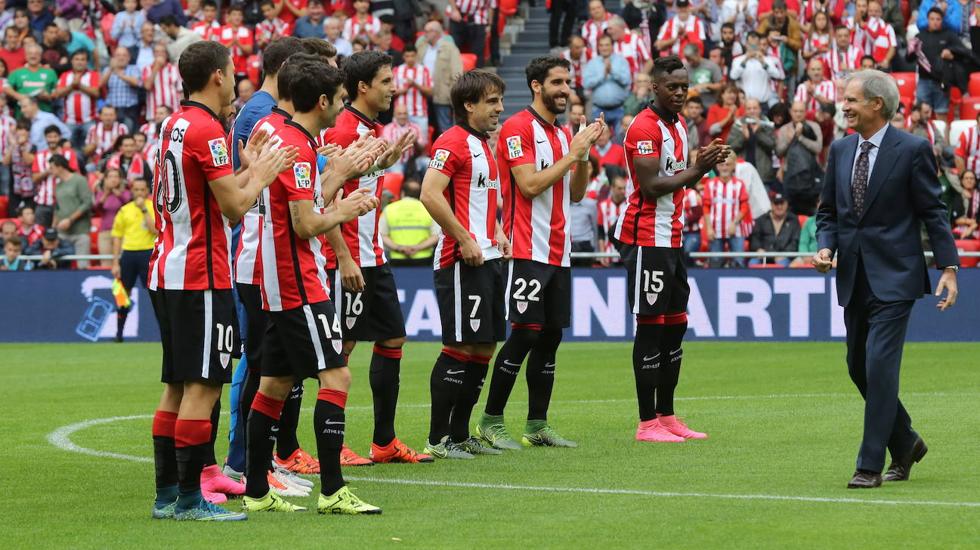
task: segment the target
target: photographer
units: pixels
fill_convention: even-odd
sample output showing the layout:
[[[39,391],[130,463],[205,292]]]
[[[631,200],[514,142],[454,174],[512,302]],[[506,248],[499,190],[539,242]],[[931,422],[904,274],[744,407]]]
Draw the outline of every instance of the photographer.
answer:
[[[744,107],[745,115],[736,120],[728,137],[727,143],[738,156],[750,164],[755,166],[763,182],[769,183],[775,179],[775,174],[772,164],[772,154],[776,144],[775,129],[774,124],[762,115],[761,105],[757,99],[746,99]]]
[[[790,207],[794,214],[814,215],[815,207],[821,189],[822,171],[817,159],[823,147],[823,141],[821,129],[815,122],[806,120],[806,111],[803,102],[795,101],[790,111],[790,120],[777,131],[776,152],[782,162],[783,170],[783,185]]]

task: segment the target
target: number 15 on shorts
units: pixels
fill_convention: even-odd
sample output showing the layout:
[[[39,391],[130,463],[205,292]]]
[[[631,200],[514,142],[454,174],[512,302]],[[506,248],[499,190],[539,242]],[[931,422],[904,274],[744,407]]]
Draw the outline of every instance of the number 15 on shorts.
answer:
[[[665,271],[649,270],[645,269],[641,271],[641,280],[642,290],[649,305],[654,305],[658,298],[659,294],[664,289],[664,283],[662,277]]]

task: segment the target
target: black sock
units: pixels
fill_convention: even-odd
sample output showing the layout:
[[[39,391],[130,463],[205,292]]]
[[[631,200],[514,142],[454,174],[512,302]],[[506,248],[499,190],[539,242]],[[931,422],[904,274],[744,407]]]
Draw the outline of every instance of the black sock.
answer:
[[[244,438],[245,448],[248,449],[248,420],[253,402],[258,391],[259,383],[261,375],[260,370],[257,366],[248,365],[248,369],[241,393],[239,403],[239,417],[238,421],[242,424],[242,433],[244,433]]]
[[[450,421],[450,439],[457,443],[465,441],[469,438],[469,424],[473,409],[478,402],[489,367],[491,357],[471,356],[465,365],[465,373],[463,373],[463,384],[461,388],[455,405],[452,410]]]
[[[285,459],[292,455],[299,447],[297,432],[303,395],[303,382],[294,385],[286,400],[279,420],[276,441],[276,449],[279,459]]]
[[[129,306],[124,308],[117,308],[117,326],[116,339],[122,339],[123,335],[124,327],[130,310]]]
[[[660,381],[662,360],[659,347],[663,326],[659,324],[646,324],[640,319],[636,327],[633,351],[633,365],[640,420],[647,421],[656,418],[656,390]]]
[[[321,493],[327,496],[334,494],[345,485],[341,472],[340,453],[344,442],[345,422],[345,408],[347,393],[339,390],[320,388],[314,412],[314,428],[320,465]]]
[[[280,417],[284,402],[267,396],[260,392],[257,392],[249,414],[246,456],[246,495],[253,498],[260,498],[265,496],[269,491],[267,475],[270,465],[275,440],[273,430]]]
[[[181,497],[193,497],[200,494],[200,480],[201,472],[210,453],[210,442],[211,426],[210,420],[204,419],[178,419],[175,423],[175,454],[176,458],[179,489]]]
[[[529,404],[527,420],[546,420],[555,378],[556,353],[562,338],[562,329],[549,327],[543,330],[540,334],[537,342],[530,352],[527,368],[525,373],[528,387]]]
[[[221,401],[219,397],[213,408],[210,419],[211,425],[211,429],[210,444],[204,465],[205,467],[217,464],[215,452],[215,443],[217,439],[221,410]]]
[[[487,415],[498,416],[502,415],[515,383],[522,364],[531,349],[535,344],[539,335],[539,328],[527,328],[523,325],[514,325],[509,337],[498,353],[496,358],[488,392],[488,397],[485,411]]]
[[[373,397],[374,417],[374,423],[373,444],[383,447],[391,443],[395,436],[395,430],[394,423],[399,392],[400,364],[403,349],[387,347],[376,344],[373,350],[369,373],[369,379]]]
[[[465,361],[469,358],[461,352],[447,348],[443,348],[442,352],[437,359],[433,368],[430,378],[431,412],[429,437],[428,442],[434,445],[440,443],[443,437],[449,435],[451,414],[464,381]]]
[[[178,484],[178,479],[174,437],[177,413],[167,411],[157,410],[154,416],[152,427],[153,444],[154,448],[155,480],[156,487],[159,493],[161,489],[173,490]]]
[[[673,402],[675,389],[679,379],[679,372],[683,356],[682,343],[687,327],[686,314],[681,313],[683,320],[676,318],[679,322],[664,325],[661,348],[665,354],[661,369],[661,377],[656,394],[656,411],[659,415],[670,416],[674,414]],[[667,316],[669,321],[671,316]]]

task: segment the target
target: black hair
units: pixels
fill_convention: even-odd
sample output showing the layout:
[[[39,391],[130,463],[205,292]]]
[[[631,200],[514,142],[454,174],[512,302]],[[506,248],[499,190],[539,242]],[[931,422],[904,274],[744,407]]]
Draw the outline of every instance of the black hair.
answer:
[[[45,25],[43,30],[46,31],[50,28],[53,27],[56,29],[58,29],[58,25],[52,21],[52,22],[49,23]]]
[[[242,5],[240,4],[236,4],[232,3],[227,9],[226,13],[229,13],[233,11],[237,11],[243,14],[244,14],[244,9]]]
[[[934,6],[928,10],[927,14],[927,18],[930,13],[937,13],[941,18],[945,18],[945,15],[943,11],[937,7]]]
[[[203,0],[202,4],[201,5],[202,9],[206,7],[212,7],[216,9],[217,9],[217,4],[215,0]]]
[[[305,64],[314,63],[321,60],[317,56],[303,52],[299,52],[289,56],[281,66],[278,75],[278,91],[279,99],[283,101],[291,101],[293,97],[291,85],[294,78]]]
[[[654,79],[658,79],[675,71],[685,69],[685,66],[679,57],[675,55],[671,55],[669,56],[657,58],[654,62],[651,74]]]
[[[726,22],[722,24],[721,29],[730,29],[734,32],[735,31],[735,27],[734,23],[730,22]]]
[[[703,108],[704,108],[704,103],[702,99],[698,96],[693,96],[686,99],[685,104],[686,105],[689,103],[695,103],[699,105]]]
[[[52,124],[45,127],[44,130],[43,135],[47,136],[47,134],[55,132],[59,134],[59,136],[62,134],[61,129],[56,125]]]
[[[353,54],[344,61],[343,68],[346,77],[345,86],[352,101],[357,98],[358,85],[361,81],[370,85],[382,67],[392,65],[392,58],[387,54],[376,51],[361,51]]]
[[[286,36],[275,40],[268,44],[262,53],[262,62],[263,78],[276,75],[287,58],[294,53],[302,48],[302,44],[300,39],[290,36]]]
[[[417,49],[414,44],[415,43],[407,43],[404,47],[402,52],[403,54],[411,52],[413,53],[417,53]]]
[[[159,24],[162,26],[179,26],[176,18],[172,15],[165,15],[160,19]]]
[[[184,91],[187,96],[200,91],[206,87],[215,71],[226,69],[230,58],[230,52],[226,47],[216,42],[208,41],[199,41],[191,44],[184,50],[179,59],[179,72],[184,84]],[[235,75],[225,75],[230,79]]]
[[[328,103],[332,101],[339,88],[344,84],[344,75],[340,70],[320,60],[309,62],[304,62],[299,65],[295,74],[290,83],[290,87],[293,93],[293,102],[296,112],[305,113],[311,111],[316,105],[321,95],[326,95]]]
[[[67,169],[71,169],[68,161],[63,155],[59,154],[54,154],[50,156],[48,161],[49,165],[56,166],[60,168]]]
[[[72,59],[77,56],[80,55],[84,55],[87,61],[90,57],[89,53],[85,48],[81,48],[72,53],[70,57]]]
[[[23,248],[23,241],[20,236],[15,235],[5,241],[5,245],[10,244],[17,248]]]
[[[497,74],[482,70],[474,70],[462,74],[455,82],[450,92],[452,105],[456,122],[464,124],[467,122],[467,111],[465,107],[465,103],[476,103],[483,99],[490,91],[496,90],[503,94],[506,88],[506,84]]]
[[[570,71],[572,66],[567,59],[558,56],[548,55],[534,58],[528,64],[525,70],[527,84],[530,89],[533,80],[543,84],[552,68],[560,67]]]
[[[875,60],[873,56],[869,55],[865,55],[863,56],[862,56],[859,63],[863,63],[866,59],[870,59],[874,65],[875,61]]]
[[[275,4],[273,0],[262,0],[259,5],[261,9],[261,7],[263,7],[267,5],[274,8]]]
[[[761,39],[761,35],[758,32],[754,31],[749,31],[746,35],[746,42],[749,38],[753,37],[757,39]]]

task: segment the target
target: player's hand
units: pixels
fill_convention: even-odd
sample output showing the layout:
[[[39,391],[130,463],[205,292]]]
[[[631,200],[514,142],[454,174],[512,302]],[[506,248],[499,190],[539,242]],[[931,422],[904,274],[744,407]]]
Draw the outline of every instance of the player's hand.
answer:
[[[119,279],[121,274],[121,268],[118,260],[113,260],[111,268],[111,273],[114,279]]]
[[[252,178],[258,178],[264,188],[269,186],[281,172],[292,166],[298,155],[299,150],[296,146],[281,147],[273,151],[270,148],[271,143],[267,143],[259,154],[254,160],[251,169]]]
[[[827,273],[833,267],[832,258],[832,250],[825,248],[819,250],[818,253],[813,256],[812,261],[814,268],[821,273]]]
[[[317,153],[325,157],[329,160],[334,156],[339,154],[343,151],[343,147],[333,143],[329,143],[322,146],[317,149]]]
[[[338,260],[338,267],[340,271],[342,287],[346,290],[353,292],[360,292],[364,290],[365,285],[363,276],[359,267],[349,255],[346,259]]]
[[[416,136],[414,132],[406,132],[394,144],[389,144],[384,153],[378,160],[379,167],[386,169],[394,165],[401,157],[403,153],[413,146],[416,140]]]
[[[357,218],[377,208],[380,204],[376,196],[370,192],[369,188],[358,188],[352,192],[347,197],[342,197],[342,191],[340,192],[342,198],[336,201],[335,206],[338,214],[343,222],[347,222]]]
[[[601,134],[603,127],[603,123],[597,120],[578,133],[573,137],[569,147],[569,154],[578,159],[586,158],[593,145]]]
[[[719,139],[715,139],[707,146],[699,149],[696,162],[697,168],[703,173],[707,173],[728,156],[730,149]]]
[[[501,252],[503,259],[512,259],[512,245],[510,241],[502,233],[498,233],[495,237],[499,251]]]
[[[481,265],[484,263],[483,252],[473,238],[469,238],[460,243],[460,253],[465,264],[472,267],[476,267]]]
[[[250,138],[246,145],[243,140],[238,140],[237,145],[241,169],[247,169],[252,163],[271,137],[270,132],[260,131]]]
[[[956,272],[951,270],[944,270],[941,277],[937,284],[935,296],[940,297],[937,307],[941,312],[955,305],[958,295],[958,290]],[[944,289],[947,292],[945,297],[941,297]]]
[[[365,147],[355,148],[351,147],[331,156],[328,156],[328,162],[326,170],[335,171],[345,181],[349,180],[369,171],[376,161],[377,157],[372,150]]]

